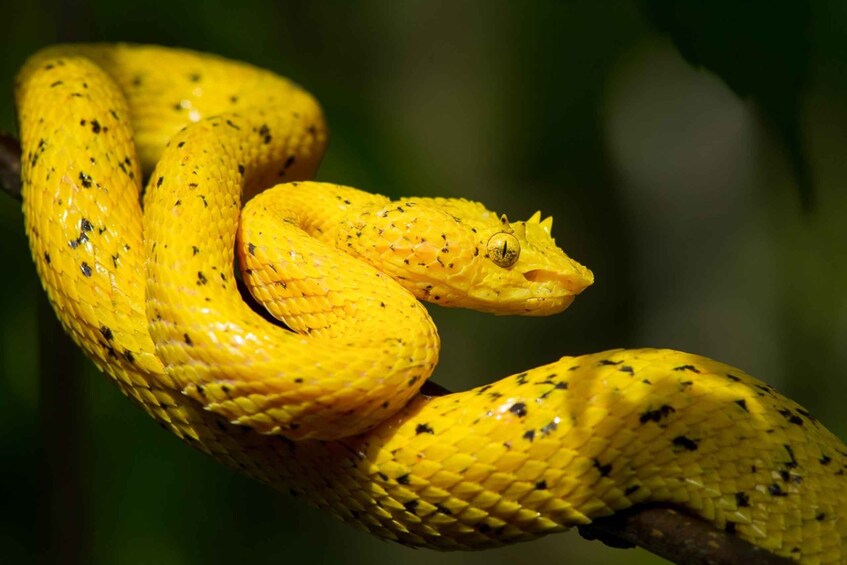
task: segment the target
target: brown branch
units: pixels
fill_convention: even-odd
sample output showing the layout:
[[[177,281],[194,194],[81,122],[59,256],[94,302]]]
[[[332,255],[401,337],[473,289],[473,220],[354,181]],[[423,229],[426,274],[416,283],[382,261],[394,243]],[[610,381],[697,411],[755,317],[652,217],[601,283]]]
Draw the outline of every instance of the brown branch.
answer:
[[[590,524],[578,528],[581,536],[590,540],[596,539],[612,547],[623,548],[638,546],[676,563],[695,565],[742,564],[748,565],[778,565],[794,563],[791,559],[781,557],[753,545],[730,533],[716,529],[711,523],[668,506],[652,505],[640,505],[594,521]]]
[[[747,565],[782,565],[793,561],[775,555],[750,544],[731,533],[719,530],[703,519],[685,514],[671,507],[641,505],[595,521],[591,524],[579,527],[580,534],[587,539],[598,540],[615,548],[629,548],[638,546],[676,563],[699,565],[713,565],[739,563]],[[13,136],[0,133],[0,189],[20,201],[21,195],[20,162],[21,152],[19,144]],[[438,384],[428,381],[421,390],[422,394],[429,396],[441,396],[450,392]],[[51,347],[48,343],[42,343],[42,354]],[[245,299],[250,303],[252,297],[246,294]],[[49,383],[52,388],[57,383]]]
[[[90,524],[88,482],[88,456],[86,446],[83,374],[84,358],[61,327],[44,293],[38,299],[37,312],[39,329],[38,342],[40,366],[39,379],[40,455],[39,459],[41,508],[40,556],[43,563],[83,564],[89,561]]]
[[[17,200],[21,200],[21,148],[17,139],[13,136],[4,132],[0,132],[0,189]]]
[[[700,517],[690,515],[669,505],[640,504],[606,517],[596,519],[590,524],[577,527],[581,537],[590,540],[598,540],[613,548],[626,549],[637,546],[675,563],[689,565],[731,565],[741,563],[748,565],[785,565],[795,562],[790,559],[781,557],[748,542],[727,531],[717,529],[713,524]],[[449,390],[432,381],[426,381],[421,389],[421,394],[432,397],[450,394]]]
[[[39,404],[41,434],[39,458],[40,494],[40,555],[42,563],[82,563],[86,561],[88,539],[87,528],[88,522],[85,486],[85,459],[83,435],[84,419],[83,414],[82,357],[60,325],[45,295],[41,293],[37,305],[40,391]],[[18,139],[0,131],[0,190],[17,200],[21,201],[21,150]]]

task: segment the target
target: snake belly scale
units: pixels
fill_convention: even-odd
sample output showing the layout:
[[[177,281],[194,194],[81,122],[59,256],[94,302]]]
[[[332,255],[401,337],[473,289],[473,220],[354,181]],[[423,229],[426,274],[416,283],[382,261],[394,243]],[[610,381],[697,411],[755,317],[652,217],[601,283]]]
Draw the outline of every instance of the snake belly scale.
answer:
[[[327,140],[319,105],[310,95],[284,78],[245,64],[181,50],[125,45],[76,45],[47,48],[28,60],[15,83],[24,160],[22,174],[26,227],[39,276],[66,331],[103,372],[162,425],[193,446],[267,484],[301,496],[339,518],[382,537],[409,545],[445,549],[477,549],[531,539],[650,501],[673,503],[776,554],[811,563],[837,563],[847,559],[847,448],[800,406],[738,369],[698,356],[670,350],[619,350],[562,359],[463,393],[427,397],[418,391],[437,363],[438,333],[416,298],[501,313],[547,314],[563,310],[592,280],[592,274],[554,246],[549,219],[511,222],[477,204],[453,199],[388,199],[344,187],[311,182]],[[238,276],[262,304],[294,332],[270,323],[240,300]],[[287,183],[256,196],[242,213],[242,201],[281,181]],[[142,210],[140,178],[151,169]],[[241,273],[234,273],[235,248]]]

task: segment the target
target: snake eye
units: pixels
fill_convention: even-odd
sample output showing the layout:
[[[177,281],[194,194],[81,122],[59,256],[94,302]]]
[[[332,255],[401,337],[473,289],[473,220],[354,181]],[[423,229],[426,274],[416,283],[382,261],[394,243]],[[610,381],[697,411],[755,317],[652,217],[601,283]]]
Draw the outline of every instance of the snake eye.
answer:
[[[513,234],[502,232],[497,232],[489,240],[487,244],[488,257],[497,265],[504,268],[510,267],[516,263],[520,254],[520,244],[517,238]]]

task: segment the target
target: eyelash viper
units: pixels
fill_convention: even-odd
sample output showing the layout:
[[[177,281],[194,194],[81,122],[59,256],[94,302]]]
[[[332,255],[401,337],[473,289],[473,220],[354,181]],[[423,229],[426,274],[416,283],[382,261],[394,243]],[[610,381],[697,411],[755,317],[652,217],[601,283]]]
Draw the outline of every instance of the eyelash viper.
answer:
[[[300,495],[337,517],[384,538],[410,545],[447,549],[477,549],[536,538],[648,501],[672,502],[775,554],[811,563],[843,562],[847,537],[847,448],[803,408],[740,370],[703,357],[669,350],[616,350],[560,360],[463,393],[429,396],[418,393],[438,359],[438,333],[417,299],[502,313],[545,314],[563,310],[592,279],[592,273],[560,252],[550,236],[552,222],[538,216],[512,223],[475,203],[457,199],[387,199],[345,187],[311,182],[328,137],[317,101],[290,81],[249,65],[186,51],[142,46],[73,45],[48,48],[31,57],[16,79],[16,97],[20,124],[25,224],[38,274],[65,329],[102,371],[165,427],[195,447],[267,484]],[[234,265],[236,241],[243,285],[295,334],[267,321],[241,299]],[[255,197],[242,212],[241,200],[282,181],[288,183]],[[140,201],[142,171],[152,170],[142,206]]]

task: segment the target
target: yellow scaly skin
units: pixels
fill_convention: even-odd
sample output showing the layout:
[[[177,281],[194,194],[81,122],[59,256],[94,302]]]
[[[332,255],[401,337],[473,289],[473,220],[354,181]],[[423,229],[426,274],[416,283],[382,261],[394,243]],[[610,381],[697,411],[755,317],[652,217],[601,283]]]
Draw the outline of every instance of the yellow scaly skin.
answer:
[[[327,138],[319,107],[312,97],[284,79],[251,66],[184,51],[132,46],[61,46],[39,52],[20,71],[16,91],[22,139],[25,223],[38,273],[64,327],[90,358],[153,417],[193,446],[259,480],[301,496],[338,517],[382,537],[410,545],[447,549],[476,549],[536,538],[647,501],[672,502],[772,552],[810,563],[842,563],[847,555],[847,448],[797,404],[739,370],[699,356],[667,350],[619,350],[563,359],[464,393],[429,398],[416,392],[436,361],[438,342],[434,327],[411,296],[491,311],[540,314],[563,310],[591,279],[590,273],[554,248],[549,220],[505,223],[479,205],[456,200],[411,199],[395,202],[342,187],[312,183],[279,187],[254,199],[242,215],[256,218],[237,227],[242,187],[248,195],[277,182],[311,179]],[[303,334],[293,334],[265,321],[239,299],[232,267],[236,231],[245,282],[272,313]],[[491,259],[517,239],[522,251],[514,266],[498,268]],[[138,200],[141,172],[158,162],[147,187],[144,215]],[[332,242],[370,265],[331,250],[321,241]],[[396,288],[375,266],[406,284],[408,291]],[[409,221],[415,208],[425,209],[421,220]],[[288,221],[270,223],[267,212]]]

